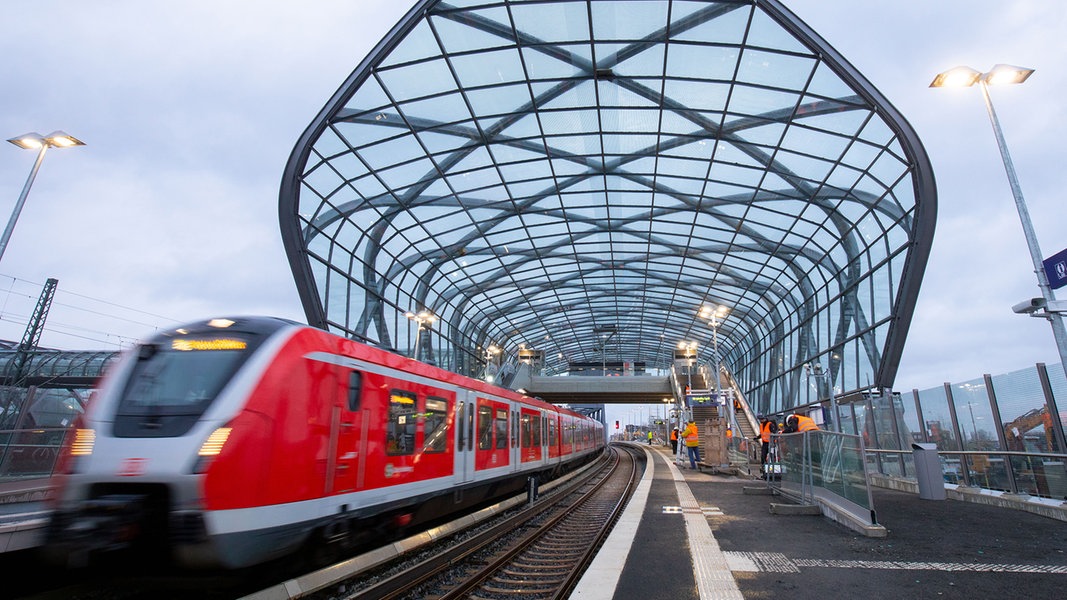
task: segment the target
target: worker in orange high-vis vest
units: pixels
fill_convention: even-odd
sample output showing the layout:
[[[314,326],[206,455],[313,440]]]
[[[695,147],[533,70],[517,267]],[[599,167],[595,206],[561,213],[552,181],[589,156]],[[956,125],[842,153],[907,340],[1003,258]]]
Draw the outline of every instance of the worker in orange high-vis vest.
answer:
[[[777,424],[773,418],[762,415],[760,417],[761,423],[759,436],[755,438],[761,442],[761,464],[765,465],[769,454],[771,435],[778,432]]]
[[[699,442],[697,426],[694,421],[689,421],[682,433],[682,438],[687,449],[689,461],[692,469],[697,469],[696,463],[700,460],[699,451]]]
[[[813,419],[807,416],[798,414],[793,414],[797,419],[797,431],[800,432],[819,430],[818,426]]]
[[[810,463],[812,468],[817,470],[821,468],[821,441],[815,436],[804,436],[813,438],[804,445],[806,449],[807,455],[806,461]],[[796,414],[792,414],[787,420],[793,422],[795,427],[794,431],[801,433],[815,431],[820,429],[813,419],[804,415]]]
[[[670,435],[670,439],[671,451],[672,455],[677,454],[679,437],[679,431],[676,427],[672,429]]]

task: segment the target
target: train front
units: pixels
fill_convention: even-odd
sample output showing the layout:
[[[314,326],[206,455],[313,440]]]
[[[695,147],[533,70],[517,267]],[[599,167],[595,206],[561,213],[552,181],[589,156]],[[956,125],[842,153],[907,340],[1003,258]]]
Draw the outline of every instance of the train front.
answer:
[[[236,443],[227,444],[239,422],[250,391],[269,362],[269,339],[287,323],[272,319],[215,319],[158,334],[125,355],[108,374],[84,416],[73,431],[57,470],[55,507],[44,546],[50,559],[73,566],[88,564],[90,558],[122,551],[120,555],[159,562],[174,559],[181,565],[198,567],[229,566],[209,537],[205,521],[204,477],[214,461],[219,460],[224,448],[233,456]],[[239,460],[256,461],[255,454]]]

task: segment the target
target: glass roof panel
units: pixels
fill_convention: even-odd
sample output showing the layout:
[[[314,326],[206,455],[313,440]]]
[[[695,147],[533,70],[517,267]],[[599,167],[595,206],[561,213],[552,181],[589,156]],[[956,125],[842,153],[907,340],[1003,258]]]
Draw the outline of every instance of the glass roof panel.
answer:
[[[640,40],[667,26],[667,13],[670,3],[666,1],[639,1],[626,0],[615,2],[592,2],[593,30],[594,40]]]
[[[399,109],[405,119],[414,124],[416,129],[423,129],[438,124],[450,123],[469,120],[471,115],[463,96],[457,93],[451,93],[429,99],[410,102],[400,103]],[[381,126],[383,121],[393,118],[386,112],[385,115],[376,119],[374,125]]]
[[[468,87],[475,87],[487,85],[495,85],[513,82],[526,82],[526,77],[519,53],[515,48],[508,48],[498,50],[465,55],[453,56],[450,60],[462,85]]]
[[[592,45],[587,44],[555,45],[542,45],[522,46],[521,51],[530,80],[552,80],[569,79],[588,74],[592,60]]]
[[[497,34],[491,30],[473,25],[473,23],[491,23],[500,24],[508,22],[507,10],[500,6],[457,13],[445,13],[440,17],[434,16],[430,18],[436,32],[440,37],[445,50],[450,54],[494,48],[514,44],[514,40]],[[462,15],[464,18],[463,22],[457,22],[456,17]],[[454,7],[457,2],[450,2]]]
[[[403,43],[397,46],[382,63],[385,67],[432,58],[440,55],[440,48],[429,25],[426,21],[422,21],[407,35]]]
[[[390,69],[382,69],[377,72],[387,91],[395,100],[401,102],[412,99],[439,94],[455,89],[456,82],[445,60],[437,59]]]
[[[739,4],[732,5],[727,3],[712,5],[706,2],[685,0],[672,2],[671,19],[672,39],[691,41],[699,43],[717,43],[740,44],[747,34],[748,22],[752,9]]]
[[[547,18],[544,5],[519,3],[512,6],[511,11],[516,29],[525,36],[540,42],[561,43],[589,40],[590,34],[587,5],[583,2],[563,2],[551,7],[551,18]]]

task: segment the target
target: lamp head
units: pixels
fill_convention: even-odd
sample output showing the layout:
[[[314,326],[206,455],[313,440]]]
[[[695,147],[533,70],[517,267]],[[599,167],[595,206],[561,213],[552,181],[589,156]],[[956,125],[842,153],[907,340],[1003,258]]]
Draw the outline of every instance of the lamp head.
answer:
[[[986,82],[991,85],[1006,84],[1014,84],[1023,83],[1035,70],[1003,64],[996,64],[990,72],[986,73],[983,77]]]
[[[31,132],[6,140],[9,142],[23,149],[38,149],[45,145],[45,140],[43,136],[35,132]]]
[[[57,130],[44,137],[46,141],[52,147],[63,148],[86,145],[82,141],[60,130]]]
[[[969,87],[977,83],[982,76],[982,73],[972,68],[964,66],[959,66],[938,74],[931,83],[929,87]]]
[[[62,131],[57,130],[51,133],[46,136],[33,132],[21,135],[7,140],[11,143],[23,149],[39,149],[45,146],[59,148],[65,148],[86,145],[82,141]]]
[[[983,82],[989,85],[1012,84],[1023,83],[1035,71],[1032,69],[1004,64],[997,64],[988,73],[982,73],[972,68],[964,66],[959,66],[939,74],[933,80],[929,87],[969,87],[979,82]]]

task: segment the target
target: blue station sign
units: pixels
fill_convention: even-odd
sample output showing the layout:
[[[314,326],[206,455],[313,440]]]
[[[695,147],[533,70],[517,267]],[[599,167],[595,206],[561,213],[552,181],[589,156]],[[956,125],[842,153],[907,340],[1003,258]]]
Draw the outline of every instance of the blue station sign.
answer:
[[[1067,248],[1044,260],[1043,263],[1044,269],[1051,289],[1057,289],[1067,285]]]

